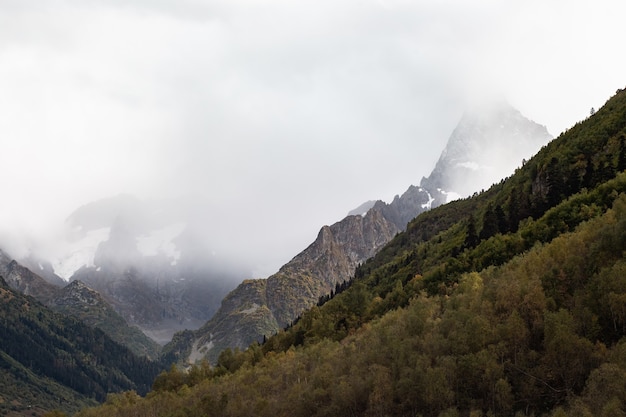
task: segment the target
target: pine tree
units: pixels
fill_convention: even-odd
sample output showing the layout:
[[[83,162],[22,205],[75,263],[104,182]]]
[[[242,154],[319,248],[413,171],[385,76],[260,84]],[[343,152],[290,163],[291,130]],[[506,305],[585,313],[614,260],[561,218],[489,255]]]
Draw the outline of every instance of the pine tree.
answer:
[[[479,242],[478,236],[476,230],[475,220],[473,216],[470,216],[468,220],[467,231],[466,239],[465,240],[464,247],[470,249],[476,247]]]
[[[480,240],[485,240],[498,233],[498,218],[495,212],[493,204],[489,204],[483,218],[483,223],[481,231],[479,236]]]
[[[583,186],[589,188],[589,189],[593,188],[593,183],[595,175],[595,171],[593,161],[590,155],[588,155],[586,159],[586,166],[585,173],[583,179]]]
[[[617,167],[617,171],[619,172],[623,172],[626,168],[626,137],[622,134],[619,139],[619,150]]]
[[[506,233],[510,230],[508,221],[507,220],[506,215],[501,205],[497,205],[494,210],[494,211],[497,221],[498,232],[502,233]]]

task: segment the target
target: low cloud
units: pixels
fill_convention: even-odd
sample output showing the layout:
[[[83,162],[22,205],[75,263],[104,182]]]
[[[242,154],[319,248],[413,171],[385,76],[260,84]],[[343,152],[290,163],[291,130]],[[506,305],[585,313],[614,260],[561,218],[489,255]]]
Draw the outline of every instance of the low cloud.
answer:
[[[389,199],[429,174],[470,97],[496,89],[525,114],[556,134],[581,119],[623,85],[626,62],[618,52],[626,30],[619,20],[623,7],[607,2],[525,2],[511,5],[489,0],[471,1],[264,1],[52,1],[8,1],[0,5],[0,134],[3,146],[0,161],[5,197],[0,208],[0,228],[5,244],[24,251],[45,235],[50,242],[65,218],[78,206],[105,197],[127,192],[143,199],[170,198],[192,202],[214,247],[259,265],[257,274],[271,273],[314,240],[319,227],[338,220],[366,199]]]

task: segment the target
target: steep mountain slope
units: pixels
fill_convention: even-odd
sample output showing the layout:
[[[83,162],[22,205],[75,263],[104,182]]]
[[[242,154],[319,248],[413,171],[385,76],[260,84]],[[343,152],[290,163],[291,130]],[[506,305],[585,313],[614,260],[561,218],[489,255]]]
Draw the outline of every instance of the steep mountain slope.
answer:
[[[43,279],[39,276],[20,264],[2,251],[0,249],[0,276],[4,277],[5,281],[14,289],[19,291],[24,294],[32,296],[41,302],[46,303],[50,302],[59,288]]]
[[[407,222],[423,212],[444,202],[447,195],[442,186],[456,186],[461,183],[455,180],[460,172],[468,185],[474,181],[478,187],[489,177],[492,183],[498,180],[503,167],[508,164],[508,174],[520,163],[523,156],[529,156],[551,138],[545,128],[529,120],[505,103],[499,103],[465,115],[453,133],[432,175],[433,180],[423,180],[429,188],[412,186],[404,193],[388,204],[381,201],[364,203],[351,215],[329,227],[323,227],[314,243],[281,268],[279,272],[262,281],[246,280],[227,296],[215,316],[198,331],[191,346],[178,345],[188,343],[187,338],[179,338],[176,343],[165,348],[168,359],[175,360],[179,358],[195,360],[205,355],[213,362],[225,347],[243,348],[274,333],[291,322],[303,311],[312,306],[323,296],[330,293],[335,287],[353,276],[355,267],[372,256],[394,236],[406,228]],[[466,164],[458,161],[460,155],[470,158],[481,168],[465,172],[458,171]],[[498,159],[497,167],[482,168],[489,163],[494,165],[492,153],[507,148],[507,154]],[[467,185],[454,193],[467,193]]]
[[[144,334],[135,326],[129,326],[125,320],[107,303],[99,293],[87,286],[79,280],[75,280],[58,291],[55,296],[47,305],[54,310],[77,318],[90,326],[101,330],[118,343],[131,349],[135,354],[154,360],[158,359],[160,351],[160,346]]]
[[[141,332],[138,328],[131,326],[118,314],[112,308],[97,292],[89,288],[79,281],[68,284],[62,280],[63,288],[52,284],[22,265],[0,250],[0,276],[6,277],[5,281],[12,288],[26,295],[31,296],[53,310],[70,315],[81,320],[88,325],[98,328],[103,331],[114,340],[130,348],[135,354],[157,360],[160,348],[156,343]]]
[[[29,405],[45,408],[56,402],[58,407],[66,409],[76,408],[76,399],[85,404],[90,397],[102,401],[109,392],[133,389],[143,392],[147,390],[158,369],[157,365],[144,358],[139,358],[126,348],[114,342],[100,330],[89,327],[77,319],[53,312],[34,299],[10,288],[5,279],[0,279],[0,354],[3,372],[8,374],[8,380],[16,380],[27,388],[21,393],[13,389],[2,392],[3,400],[9,402],[15,401],[25,406]],[[31,389],[42,392],[42,397],[32,398]],[[69,397],[54,398],[58,393]],[[46,379],[53,383],[46,389]]]
[[[207,355],[213,362],[225,347],[244,347],[288,325],[300,312],[314,304],[321,295],[329,293],[337,284],[350,279],[356,266],[370,257],[398,232],[394,225],[386,221],[378,210],[371,210],[364,216],[350,216],[342,221],[321,229],[315,242],[285,265],[275,274],[266,279],[246,280],[226,296],[218,313],[197,332],[194,338],[192,347],[171,345],[164,348],[164,353],[181,351],[193,359],[199,359]],[[174,356],[165,359],[174,360],[180,359]]]
[[[52,410],[61,410],[65,412],[72,413],[84,407],[96,406],[98,402],[93,399],[81,394],[54,380],[36,373],[0,350],[0,414],[4,416],[39,416]]]
[[[52,262],[56,270],[68,280],[80,280],[99,292],[127,322],[138,327],[155,341],[164,343],[170,340],[174,332],[184,329],[197,329],[213,315],[225,294],[248,274],[246,266],[232,264],[216,256],[197,239],[197,234],[202,232],[194,213],[190,214],[187,206],[193,206],[193,202],[144,201],[128,195],[121,195],[89,203],[79,208],[67,218],[68,239],[66,255]]]
[[[420,415],[427,417],[470,415],[618,416],[625,414],[626,394],[626,171],[626,90],[620,90],[596,114],[556,138],[506,180],[471,198],[455,201],[422,214],[371,259],[358,268],[350,287],[321,306],[306,311],[294,326],[243,352],[224,351],[214,371],[198,365],[185,374],[175,370],[156,379],[152,396],[117,406],[112,405],[79,416],[120,416],[152,409],[158,403],[163,414],[184,408],[187,415],[249,416]]]

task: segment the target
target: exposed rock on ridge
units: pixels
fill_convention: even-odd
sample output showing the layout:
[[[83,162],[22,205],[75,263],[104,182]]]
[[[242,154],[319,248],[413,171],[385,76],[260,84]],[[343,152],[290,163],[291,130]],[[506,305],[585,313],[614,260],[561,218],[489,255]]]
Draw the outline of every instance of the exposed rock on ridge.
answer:
[[[261,341],[264,335],[269,335],[291,323],[299,313],[315,304],[320,296],[327,294],[334,289],[336,284],[350,279],[357,265],[371,257],[394,236],[399,230],[393,223],[386,220],[379,210],[371,210],[364,216],[352,215],[332,225],[323,227],[313,243],[284,266],[275,274],[266,279],[245,280],[223,300],[221,307],[212,319],[196,333],[195,346],[204,346],[209,359],[215,361],[220,351],[227,347],[246,347],[255,340]],[[164,349],[174,349],[170,346]]]

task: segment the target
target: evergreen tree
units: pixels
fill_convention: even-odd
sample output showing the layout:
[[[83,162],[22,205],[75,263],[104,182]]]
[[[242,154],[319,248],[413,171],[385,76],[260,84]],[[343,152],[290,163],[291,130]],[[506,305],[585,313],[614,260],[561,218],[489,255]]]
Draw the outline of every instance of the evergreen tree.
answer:
[[[583,186],[589,188],[589,189],[593,188],[593,183],[595,176],[595,171],[593,162],[592,158],[589,154],[586,158],[586,166],[585,173],[583,179]]]
[[[619,172],[623,172],[626,168],[626,138],[624,134],[621,134],[619,140],[619,150],[617,167],[617,171]]]
[[[509,224],[505,213],[504,210],[501,205],[497,205],[494,211],[497,221],[498,228],[498,232],[503,233],[505,233],[509,231]]]
[[[493,204],[490,203],[487,208],[487,209],[483,218],[483,223],[481,231],[479,236],[481,240],[485,240],[493,236],[499,232],[499,220],[495,210]]]
[[[516,232],[517,230],[520,219],[521,204],[520,203],[520,195],[518,187],[514,187],[509,197],[507,208],[507,219],[508,227],[511,232]]]
[[[556,157],[552,157],[547,167],[547,175],[548,190],[547,201],[549,208],[559,203],[565,194],[565,183],[563,177],[562,167]]]
[[[473,216],[470,216],[468,220],[467,229],[466,239],[465,240],[464,247],[470,249],[476,247],[479,242],[479,240],[476,229],[475,220]]]

